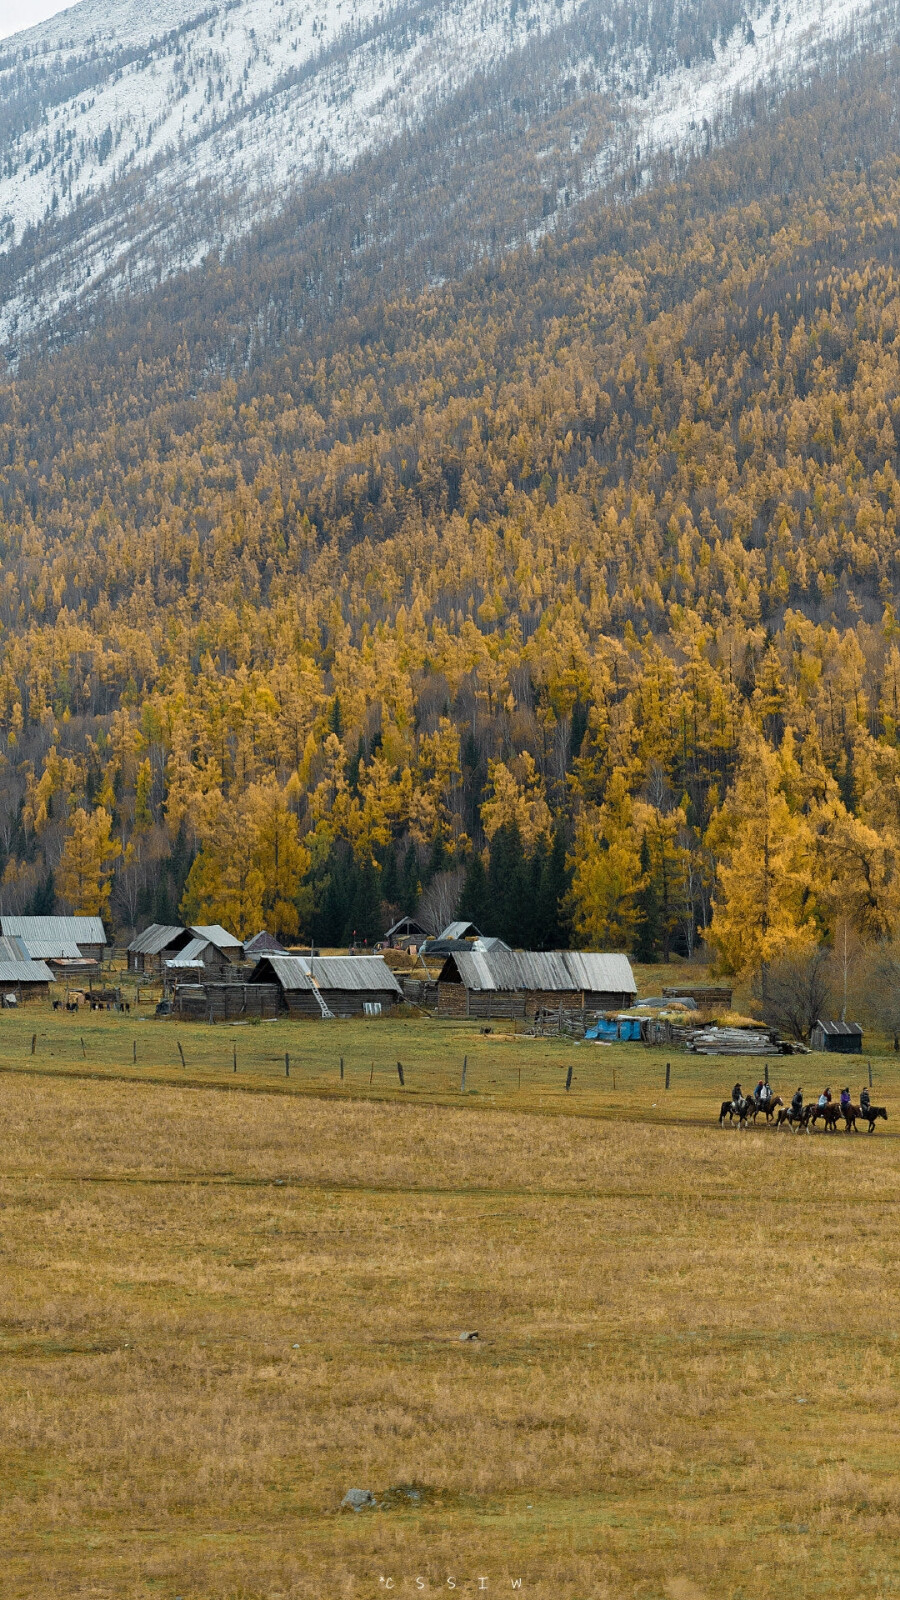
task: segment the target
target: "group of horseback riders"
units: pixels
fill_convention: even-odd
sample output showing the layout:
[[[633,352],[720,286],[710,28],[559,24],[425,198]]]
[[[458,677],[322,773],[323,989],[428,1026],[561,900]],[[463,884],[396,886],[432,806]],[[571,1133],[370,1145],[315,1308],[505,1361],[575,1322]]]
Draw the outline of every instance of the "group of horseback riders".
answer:
[[[776,1126],[788,1125],[807,1129],[821,1117],[827,1130],[835,1131],[839,1117],[843,1117],[848,1132],[855,1129],[857,1117],[869,1124],[869,1132],[873,1131],[875,1119],[887,1119],[886,1109],[872,1106],[868,1087],[861,1088],[858,1105],[854,1105],[849,1087],[843,1087],[838,1102],[833,1101],[831,1088],[826,1086],[816,1100],[804,1103],[803,1087],[798,1086],[787,1107],[779,1096],[774,1096],[767,1080],[760,1079],[751,1095],[744,1096],[741,1082],[734,1083],[730,1102],[723,1102],[720,1123],[728,1114],[729,1120],[736,1116],[741,1127],[762,1112],[769,1123],[778,1107]]]

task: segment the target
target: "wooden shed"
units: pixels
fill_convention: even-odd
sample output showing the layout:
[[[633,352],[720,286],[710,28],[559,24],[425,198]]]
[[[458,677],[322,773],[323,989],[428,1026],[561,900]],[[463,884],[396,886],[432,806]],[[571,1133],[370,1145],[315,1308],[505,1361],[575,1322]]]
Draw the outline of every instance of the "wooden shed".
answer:
[[[826,1021],[820,1019],[811,1032],[810,1043],[812,1049],[829,1053],[846,1053],[861,1054],[863,1031],[861,1025],[853,1023]]]
[[[426,928],[414,916],[403,916],[384,934],[382,943],[389,948],[398,948],[405,949],[411,946],[419,947],[424,941],[430,937],[430,930]]]
[[[570,951],[538,952],[475,949],[448,955],[438,979],[438,1015],[452,1017],[526,1017],[539,1009],[557,1007],[599,1011],[628,1009],[634,1002],[638,993],[629,960],[625,955]]]
[[[193,976],[196,981],[202,981],[204,977],[226,980],[234,965],[226,952],[207,938],[198,936],[192,938],[174,956],[165,958],[163,964],[163,975],[167,982],[181,980],[190,981]]]
[[[191,941],[193,935],[186,927],[153,923],[137,936],[128,947],[127,954],[128,971],[143,974],[161,974],[166,959],[171,959]]]
[[[390,1011],[403,997],[400,985],[384,961],[378,956],[311,957],[271,955],[261,958],[248,977],[248,986],[278,984],[282,999],[282,1008],[293,1017],[325,1018],[380,1014]]]

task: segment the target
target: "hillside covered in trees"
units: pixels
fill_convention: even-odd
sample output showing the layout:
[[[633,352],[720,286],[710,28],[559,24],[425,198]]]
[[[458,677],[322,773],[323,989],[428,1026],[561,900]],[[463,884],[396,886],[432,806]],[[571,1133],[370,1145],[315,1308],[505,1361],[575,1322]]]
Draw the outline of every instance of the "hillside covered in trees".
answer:
[[[627,948],[647,959],[712,947],[724,971],[744,974],[811,940],[888,938],[900,910],[900,153],[896,52],[827,72],[776,107],[750,106],[745,133],[675,177],[514,254],[407,296],[358,279],[340,314],[293,329],[284,314],[285,248],[241,250],[118,310],[62,351],[28,358],[0,385],[0,841],[4,909],[107,909],[119,929],[177,916],[333,943],[378,937],[391,914],[423,903],[437,922],[459,910],[516,943]]]

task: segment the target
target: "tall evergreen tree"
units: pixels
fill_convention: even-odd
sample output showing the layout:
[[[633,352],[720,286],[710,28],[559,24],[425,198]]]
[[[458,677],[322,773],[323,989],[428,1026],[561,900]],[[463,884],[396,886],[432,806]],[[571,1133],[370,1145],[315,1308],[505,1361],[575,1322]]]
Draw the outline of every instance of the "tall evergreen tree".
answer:
[[[641,886],[635,898],[637,918],[633,952],[635,960],[642,963],[654,963],[658,958],[661,935],[661,923],[658,892],[648,840],[645,832],[641,838],[640,855]]]
[[[562,827],[557,827],[554,832],[552,843],[543,860],[536,910],[537,948],[548,950],[568,948],[570,939],[570,926],[566,908],[571,879],[566,859],[567,853],[565,836]]]
[[[347,942],[372,945],[379,939],[384,931],[383,927],[380,870],[368,854],[357,869],[355,891],[345,932]]]
[[[480,852],[474,851],[468,862],[458,909],[458,917],[471,922],[480,929],[487,931],[486,925],[489,918],[489,903],[490,895],[488,879]]]
[[[502,824],[495,833],[490,846],[488,877],[489,895],[486,926],[480,931],[501,937],[514,947],[522,947],[522,929],[531,920],[527,907],[528,879],[520,830],[515,821]]]

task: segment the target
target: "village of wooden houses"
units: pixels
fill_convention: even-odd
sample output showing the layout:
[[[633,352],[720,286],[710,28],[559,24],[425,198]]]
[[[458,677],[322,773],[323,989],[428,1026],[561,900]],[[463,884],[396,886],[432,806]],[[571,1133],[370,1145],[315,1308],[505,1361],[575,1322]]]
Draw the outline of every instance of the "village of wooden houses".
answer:
[[[534,951],[514,949],[499,937],[483,935],[472,922],[459,920],[434,933],[414,916],[404,916],[387,930],[375,949],[288,948],[265,929],[242,941],[220,924],[187,926],[152,923],[123,947],[112,945],[101,917],[80,915],[0,915],[0,1006],[8,1012],[39,1001],[56,1011],[90,1010],[129,1014],[138,1005],[145,1015],[208,1024],[282,1019],[308,1022],[398,1016],[511,1025],[522,1036],[564,1036],[589,1042],[679,1046],[707,1056],[808,1053],[808,1046],[755,1019],[733,1017],[731,987],[703,976],[708,969],[686,967],[679,982],[677,966],[663,985],[652,968],[647,983],[658,992],[641,994],[630,959],[624,953],[583,950]],[[861,1053],[863,1036],[858,1023],[821,1017],[811,1035],[811,1048],[832,1054]]]

